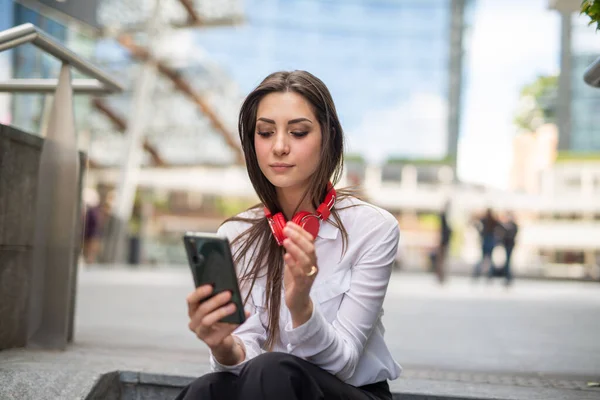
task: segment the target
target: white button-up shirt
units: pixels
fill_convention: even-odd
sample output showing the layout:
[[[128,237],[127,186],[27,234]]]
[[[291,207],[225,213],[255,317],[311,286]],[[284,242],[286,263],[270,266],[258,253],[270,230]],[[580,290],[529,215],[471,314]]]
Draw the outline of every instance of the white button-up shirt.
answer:
[[[337,201],[335,207],[348,234],[348,245],[342,252],[342,235],[338,228],[326,221],[321,221],[320,229],[315,242],[315,248],[319,270],[310,292],[313,305],[313,313],[309,320],[300,326],[293,328],[291,316],[282,294],[280,317],[280,335],[272,350],[291,354],[311,362],[351,385],[360,386],[384,380],[394,380],[400,375],[401,367],[393,358],[384,341],[384,329],[381,319],[383,312],[382,306],[396,255],[399,241],[399,229],[397,221],[389,212],[354,198],[345,198]],[[227,371],[238,373],[244,363],[264,352],[263,346],[267,339],[266,328],[268,320],[268,311],[265,306],[265,276],[256,280],[246,307],[252,315],[234,331],[234,336],[246,346],[246,360],[234,366],[226,366],[218,363],[211,354],[210,361],[213,371]],[[218,234],[226,236],[231,241],[250,226],[247,222],[227,222],[219,228]],[[237,266],[238,273],[250,267],[248,260],[242,259]],[[245,298],[244,288],[241,296]]]

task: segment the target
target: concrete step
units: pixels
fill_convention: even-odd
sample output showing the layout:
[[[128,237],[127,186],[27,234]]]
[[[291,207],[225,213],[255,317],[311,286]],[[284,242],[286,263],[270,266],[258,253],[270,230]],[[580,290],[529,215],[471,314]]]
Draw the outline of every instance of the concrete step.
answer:
[[[512,379],[501,381],[492,377],[487,381],[475,382],[472,378],[463,374],[463,381],[457,381],[405,378],[392,383],[393,400],[571,400],[590,400],[600,398],[600,390],[590,389],[585,385],[569,384],[565,379],[556,387],[538,378],[537,380],[522,377],[521,386],[516,385],[518,381]],[[181,390],[195,379],[194,377],[156,374],[130,371],[115,371],[101,376],[85,400],[133,400],[142,399],[151,400],[174,399]],[[423,373],[422,378],[432,377],[431,372],[428,377]],[[444,378],[441,374],[438,378]]]

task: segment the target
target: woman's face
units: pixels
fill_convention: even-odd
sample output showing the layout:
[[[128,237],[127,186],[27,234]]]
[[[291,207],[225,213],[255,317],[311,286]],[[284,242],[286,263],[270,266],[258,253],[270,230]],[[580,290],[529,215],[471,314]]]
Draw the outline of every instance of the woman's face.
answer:
[[[279,188],[304,188],[312,175],[318,167],[320,156],[322,135],[320,125],[309,102],[300,94],[293,92],[276,92],[265,95],[258,105],[256,127],[254,138],[255,148],[259,166],[262,172],[273,185]]]

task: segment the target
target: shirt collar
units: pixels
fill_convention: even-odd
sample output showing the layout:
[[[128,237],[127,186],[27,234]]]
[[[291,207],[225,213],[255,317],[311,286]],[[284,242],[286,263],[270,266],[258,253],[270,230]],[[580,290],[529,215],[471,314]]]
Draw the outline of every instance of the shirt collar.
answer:
[[[320,221],[320,225],[319,230],[317,236],[324,239],[330,239],[332,240],[337,238],[339,229],[336,227],[331,223],[327,221]]]

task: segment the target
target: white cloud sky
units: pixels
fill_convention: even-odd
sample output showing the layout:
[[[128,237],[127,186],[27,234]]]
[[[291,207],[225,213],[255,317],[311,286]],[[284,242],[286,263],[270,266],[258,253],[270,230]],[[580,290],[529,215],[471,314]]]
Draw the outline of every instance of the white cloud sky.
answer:
[[[458,174],[462,180],[486,183],[499,187],[506,187],[511,161],[512,137],[515,132],[512,122],[514,111],[517,105],[520,88],[540,74],[549,74],[558,72],[560,22],[557,13],[548,9],[547,0],[479,0],[466,66],[467,72],[463,125],[459,149]]]

